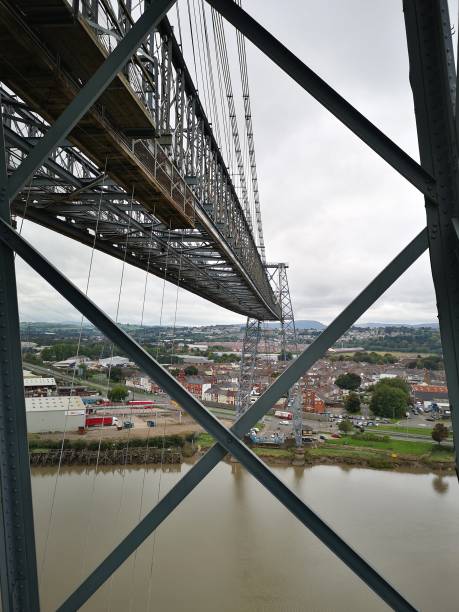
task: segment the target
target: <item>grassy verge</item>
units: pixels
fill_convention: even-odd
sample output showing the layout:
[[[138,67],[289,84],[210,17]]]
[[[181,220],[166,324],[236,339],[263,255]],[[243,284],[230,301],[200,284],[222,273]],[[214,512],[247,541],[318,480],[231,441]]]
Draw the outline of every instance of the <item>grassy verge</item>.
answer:
[[[377,433],[382,431],[386,432],[397,433],[403,434],[404,433],[415,435],[423,435],[426,437],[431,438],[431,433],[432,429],[427,427],[406,427],[402,425],[396,427],[392,425],[381,425],[377,427],[367,427],[368,431],[371,431]],[[449,433],[449,438],[452,438],[452,432]]]
[[[215,441],[212,435],[211,435],[207,433],[200,433],[197,437],[196,442],[202,449],[206,449],[211,447],[214,443]]]
[[[433,444],[428,442],[407,441],[394,439],[382,440],[378,441],[361,439],[357,437],[349,436],[338,439],[327,440],[327,445],[351,446],[368,448],[388,451],[392,453],[408,454],[418,456],[431,452]]]
[[[337,439],[329,440],[319,448],[310,451],[311,455],[322,456],[336,456],[336,450],[343,456],[355,458],[359,456],[366,461],[369,457],[394,463],[403,462],[417,462],[431,466],[453,464],[454,454],[452,450],[441,446],[435,443],[420,441],[407,441],[389,438],[385,440],[366,440],[354,435]]]
[[[408,441],[392,439],[387,436],[383,438],[373,435],[368,439],[357,435],[334,439],[329,439],[318,447],[305,450],[306,463],[311,464],[341,463],[378,469],[393,469],[400,466],[423,466],[436,469],[454,467],[454,454],[452,450],[427,441]],[[290,463],[294,455],[293,449],[254,447],[253,449],[256,454],[267,461]],[[200,433],[196,441],[203,449],[207,449],[214,443],[214,439],[208,433]]]
[[[275,448],[273,449],[261,447],[258,447],[253,449],[256,454],[261,457],[268,458],[293,459],[294,454],[292,450],[286,449]]]
[[[175,435],[151,437],[147,440],[146,438],[127,437],[123,439],[106,439],[96,440],[72,439],[58,440],[39,438],[35,436],[29,436],[28,443],[30,452],[42,452],[50,450],[59,450],[63,447],[66,450],[100,450],[124,449],[128,446],[131,448],[148,446],[152,448],[182,448],[193,441],[195,434],[187,434],[185,435]]]

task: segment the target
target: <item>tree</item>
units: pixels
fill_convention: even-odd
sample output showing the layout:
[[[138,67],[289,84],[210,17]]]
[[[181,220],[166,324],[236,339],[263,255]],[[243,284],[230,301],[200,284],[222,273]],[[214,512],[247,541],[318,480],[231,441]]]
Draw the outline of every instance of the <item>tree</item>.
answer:
[[[374,388],[370,405],[371,411],[377,416],[388,418],[401,418],[405,416],[408,403],[408,398],[405,392],[401,389],[387,384],[383,385],[379,383],[373,387]]]
[[[293,356],[293,355],[291,352],[287,351],[281,351],[281,352],[278,356],[278,361],[288,361],[292,360]]]
[[[447,427],[441,423],[437,423],[433,429],[431,435],[433,440],[437,442],[438,442],[439,446],[443,440],[447,439],[448,435],[449,435],[449,431]]]
[[[344,404],[345,408],[349,413],[354,414],[358,413],[360,411],[361,403],[360,397],[355,393],[351,392],[346,398]]]
[[[349,434],[353,427],[350,421],[346,419],[344,419],[338,424],[338,428],[342,433]]]
[[[336,378],[335,383],[339,388],[354,391],[360,387],[361,383],[361,378],[359,375],[352,373],[348,373],[340,375]]]
[[[128,397],[129,393],[128,389],[123,385],[120,384],[113,387],[108,392],[108,399],[113,402],[119,402],[124,400]]]
[[[174,368],[170,370],[170,373],[173,375],[171,376],[177,377],[180,372],[180,369],[176,368]]]
[[[194,376],[198,374],[198,368],[195,366],[191,365],[187,367],[186,367],[184,371],[187,376]]]
[[[110,373],[110,379],[114,382],[121,382],[123,378],[122,371],[121,367],[116,366],[111,368]]]
[[[393,378],[384,378],[379,381],[375,386],[376,389],[382,386],[388,386],[392,388],[401,389],[405,395],[407,399],[408,404],[410,396],[410,391],[408,383],[404,380],[398,377]]]

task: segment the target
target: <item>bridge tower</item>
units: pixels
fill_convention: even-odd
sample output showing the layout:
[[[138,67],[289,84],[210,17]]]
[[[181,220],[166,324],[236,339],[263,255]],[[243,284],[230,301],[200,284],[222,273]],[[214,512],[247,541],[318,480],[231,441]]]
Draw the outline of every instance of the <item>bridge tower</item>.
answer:
[[[275,284],[275,291],[278,302],[281,308],[281,341],[280,356],[281,360],[286,360],[288,345],[293,346],[295,354],[298,355],[298,346],[295,322],[287,275],[288,263],[279,263],[277,264],[266,264],[271,281]],[[302,401],[300,385],[297,384],[288,391],[288,399],[292,406],[295,443],[297,448],[301,448],[302,442]]]
[[[239,418],[250,406],[250,398],[254,382],[254,376],[261,332],[261,322],[256,319],[248,317],[246,324],[241,357],[239,382],[239,386],[236,401],[236,417]]]

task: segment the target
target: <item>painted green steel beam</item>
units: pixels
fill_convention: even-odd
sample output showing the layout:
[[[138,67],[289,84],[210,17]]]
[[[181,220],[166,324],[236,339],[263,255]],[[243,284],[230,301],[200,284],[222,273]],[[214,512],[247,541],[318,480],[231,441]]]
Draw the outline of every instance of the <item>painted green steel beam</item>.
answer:
[[[134,53],[148,33],[155,28],[170,8],[174,5],[176,0],[155,0],[146,9],[142,15],[117,46],[78,93],[66,109],[47,131],[45,135],[35,146],[21,165],[8,180],[8,194],[11,202],[21,190],[29,181],[35,171],[41,166],[51,153],[67,136],[79,121],[92,106]]]
[[[420,191],[431,199],[435,201],[434,179],[430,174],[340,95],[255,20],[237,4],[231,0],[207,0],[207,2],[257,47],[363,141]]]
[[[413,95],[421,163],[429,172],[438,177],[435,194],[436,205],[427,197],[425,201],[429,236],[429,248],[432,274],[436,296],[447,385],[451,408],[452,423],[455,440],[459,440],[459,261],[457,256],[458,248],[455,220],[459,215],[459,187],[458,154],[454,108],[455,102],[456,77],[447,0],[404,0],[403,5],[410,66],[410,79]],[[456,452],[456,470],[459,475],[459,458]]]
[[[232,427],[232,431],[241,437],[260,420],[282,395],[290,388],[291,384],[307,371],[365,312],[428,248],[427,231],[423,230],[342,312],[280,377],[264,393]],[[83,604],[169,515],[224,457],[227,453],[221,445],[215,444],[139,523],[90,575],[66,601],[58,612],[70,611],[74,603]],[[294,366],[298,366],[295,372],[290,369]]]
[[[37,612],[39,608],[39,599],[30,472],[20,338],[17,293],[13,250],[2,243],[0,247],[0,583],[2,607],[3,612]],[[3,223],[10,225],[10,204],[7,192],[7,177],[6,154],[0,98],[0,217]]]
[[[251,423],[255,422],[272,407],[279,397],[288,390],[308,368],[328,347],[317,341],[294,362],[229,431],[195,398],[174,379],[172,375],[159,364],[22,237],[5,222],[0,220],[0,241],[12,249],[103,333],[126,353],[199,423],[220,443],[204,457],[214,456],[218,462],[227,452],[231,454],[293,514],[393,609],[411,611],[415,609],[400,594],[273,474],[255,454],[238,439]],[[353,322],[352,317],[358,318],[419,256],[427,246],[425,232],[421,232],[387,267],[338,318],[331,327],[337,334],[339,326],[346,325],[340,334]],[[119,546],[112,555],[108,573],[99,585],[90,577],[73,593],[58,610],[62,611],[77,610],[126,557]],[[170,506],[175,507],[176,496],[179,504],[183,497],[178,499],[176,486],[169,500]],[[329,341],[334,334],[330,330],[327,337]],[[203,468],[197,467],[194,474]]]

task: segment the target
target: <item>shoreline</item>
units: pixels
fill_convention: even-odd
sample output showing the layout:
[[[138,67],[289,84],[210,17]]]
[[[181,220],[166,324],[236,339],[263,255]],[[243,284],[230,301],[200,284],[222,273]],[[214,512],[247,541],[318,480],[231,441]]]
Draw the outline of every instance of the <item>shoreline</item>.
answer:
[[[312,467],[320,465],[335,465],[343,467],[370,469],[393,472],[394,471],[404,471],[424,473],[455,474],[455,468],[454,461],[448,462],[434,462],[427,460],[423,460],[417,457],[397,457],[396,459],[375,457],[375,458],[358,457],[350,455],[335,456],[331,455],[324,456],[310,455],[306,451],[305,458],[305,463],[304,467]],[[294,457],[282,457],[264,456],[263,453],[256,453],[269,465],[275,466],[280,465],[295,467],[292,463]]]
[[[31,467],[51,467],[59,465],[76,466],[120,466],[175,465],[179,466],[183,463],[196,463],[210,447],[199,446],[195,449],[169,448],[164,450],[139,446],[129,449],[106,449],[99,451],[88,449],[51,449],[40,449],[29,453]],[[454,461],[433,461],[427,457],[409,456],[392,456],[370,453],[366,455],[343,451],[339,455],[328,453],[313,454],[319,449],[306,450],[304,454],[305,460],[304,466],[293,466],[294,450],[268,449],[261,447],[253,447],[254,452],[269,466],[277,466],[306,468],[322,465],[335,465],[340,467],[371,469],[386,471],[412,472],[442,474],[455,474]],[[227,455],[224,461],[229,463],[231,458]]]

